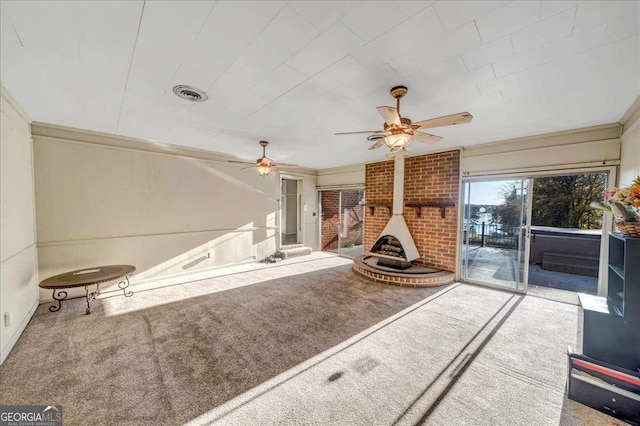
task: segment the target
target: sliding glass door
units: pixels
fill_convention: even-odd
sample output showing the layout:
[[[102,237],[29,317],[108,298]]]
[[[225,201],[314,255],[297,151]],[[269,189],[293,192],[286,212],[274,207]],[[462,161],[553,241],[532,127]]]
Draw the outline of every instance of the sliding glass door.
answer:
[[[339,254],[343,256],[354,257],[363,255],[364,221],[364,212],[363,208],[364,190],[360,189],[349,189],[347,190],[324,190],[319,192],[320,218],[320,238],[322,250]]]
[[[463,189],[464,211],[462,224],[461,265],[461,278],[466,281],[520,291],[526,291],[528,268],[528,241],[530,234],[530,192],[531,184],[530,179],[504,179],[500,180],[463,181]]]

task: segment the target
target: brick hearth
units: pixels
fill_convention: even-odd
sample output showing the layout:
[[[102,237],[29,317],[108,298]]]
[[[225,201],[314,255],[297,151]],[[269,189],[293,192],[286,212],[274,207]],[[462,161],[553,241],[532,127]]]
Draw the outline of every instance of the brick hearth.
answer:
[[[396,272],[384,271],[371,267],[363,262],[362,257],[354,259],[353,270],[357,273],[379,283],[388,284],[406,287],[431,287],[454,283],[454,272],[442,271],[433,273],[417,274],[407,274],[400,271]]]

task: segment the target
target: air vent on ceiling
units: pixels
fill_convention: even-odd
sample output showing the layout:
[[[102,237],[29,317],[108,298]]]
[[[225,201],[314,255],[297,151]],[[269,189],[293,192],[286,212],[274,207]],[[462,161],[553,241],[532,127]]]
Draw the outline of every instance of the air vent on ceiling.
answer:
[[[197,88],[191,86],[185,85],[178,85],[173,88],[173,92],[179,97],[186,100],[194,102],[202,102],[207,100],[208,98],[207,94],[203,91]]]
[[[374,142],[379,140],[385,137],[384,135],[378,134],[372,134],[374,135],[367,136],[366,140]]]

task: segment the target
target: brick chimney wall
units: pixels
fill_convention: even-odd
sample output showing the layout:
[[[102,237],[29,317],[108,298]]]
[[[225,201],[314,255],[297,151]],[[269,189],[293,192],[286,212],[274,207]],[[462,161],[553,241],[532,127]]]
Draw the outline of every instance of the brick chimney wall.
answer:
[[[457,211],[459,200],[459,180],[460,152],[456,150],[405,158],[404,203],[449,201],[453,201],[456,207],[446,209],[446,218],[441,218],[440,208],[422,208],[421,218],[417,216],[415,208],[404,208],[404,217],[421,257],[414,262],[417,263],[450,271],[455,271],[457,228]],[[392,204],[393,184],[393,160],[365,165],[365,199],[367,204]],[[376,208],[373,215],[365,207],[365,236],[364,240],[365,254],[371,248],[390,219],[390,211],[385,208]]]

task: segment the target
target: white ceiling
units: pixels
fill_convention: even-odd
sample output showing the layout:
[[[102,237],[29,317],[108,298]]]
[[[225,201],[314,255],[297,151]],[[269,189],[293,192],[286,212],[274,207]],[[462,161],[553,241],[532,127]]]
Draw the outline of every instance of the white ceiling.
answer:
[[[416,121],[467,110],[475,116],[471,124],[432,130],[444,138],[436,148],[474,144],[618,121],[640,92],[639,39],[640,16],[639,1],[425,1],[361,2],[301,1],[289,2],[119,1],[35,2],[1,1],[0,81],[34,120],[258,158],[260,139],[271,140],[268,155],[276,160],[319,168],[358,163],[383,158],[384,150],[369,151],[365,136],[333,136],[333,132],[378,129],[383,124],[374,107],[395,104],[387,90],[402,83],[410,88],[402,103],[402,113]],[[174,96],[172,86],[185,83],[206,90],[210,100],[195,105]],[[415,142],[409,150],[423,153],[431,148]]]

